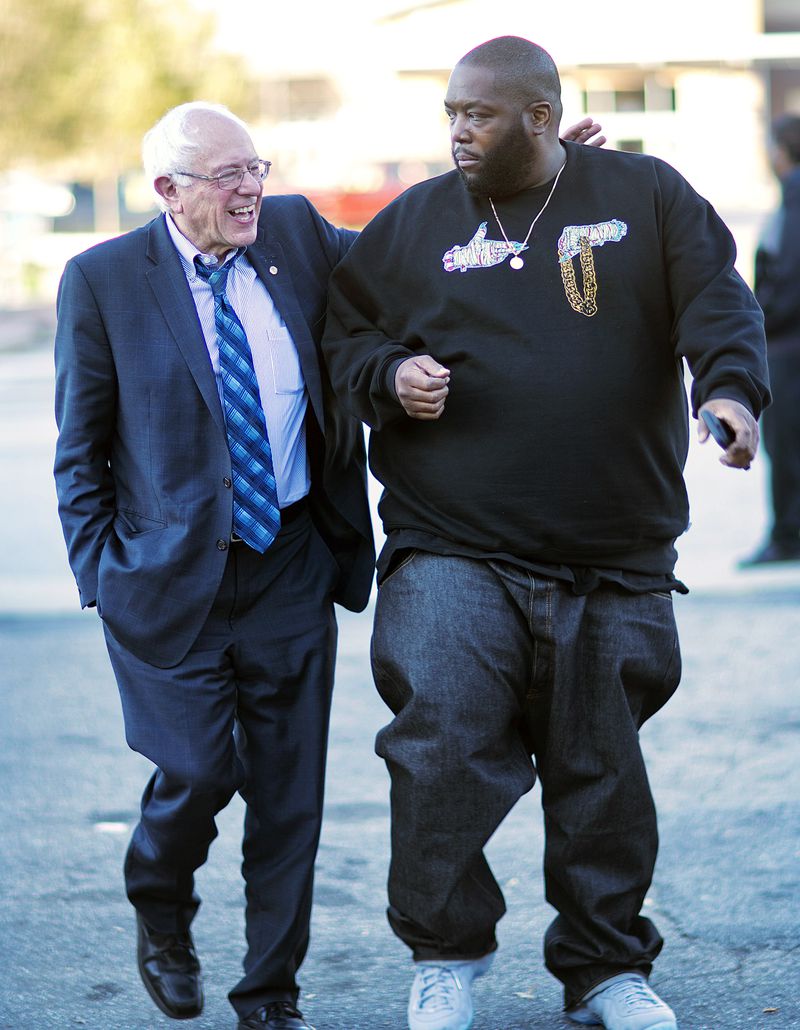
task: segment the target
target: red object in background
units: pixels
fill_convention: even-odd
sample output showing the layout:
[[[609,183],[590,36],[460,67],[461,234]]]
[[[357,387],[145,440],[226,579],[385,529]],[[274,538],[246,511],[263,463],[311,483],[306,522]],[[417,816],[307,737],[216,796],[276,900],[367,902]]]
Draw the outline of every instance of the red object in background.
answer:
[[[407,188],[402,182],[394,181],[375,191],[361,192],[333,191],[304,191],[304,194],[327,220],[338,226],[360,229],[377,213]]]

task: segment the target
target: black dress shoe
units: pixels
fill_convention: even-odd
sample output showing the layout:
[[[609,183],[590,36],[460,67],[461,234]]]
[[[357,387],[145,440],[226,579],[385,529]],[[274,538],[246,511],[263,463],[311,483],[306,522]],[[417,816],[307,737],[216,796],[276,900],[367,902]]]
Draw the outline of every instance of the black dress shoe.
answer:
[[[238,1022],[238,1030],[314,1030],[310,1023],[305,1021],[299,1010],[292,1003],[285,1001],[277,1001],[260,1007]]]
[[[139,971],[145,987],[158,1008],[167,1015],[176,1019],[189,1019],[197,1016],[202,1012],[203,1000],[200,966],[190,932],[163,934],[150,929],[137,913],[137,957]]]
[[[740,561],[738,566],[745,568],[766,564],[795,561],[800,561],[800,542],[783,543],[771,541],[750,556]]]

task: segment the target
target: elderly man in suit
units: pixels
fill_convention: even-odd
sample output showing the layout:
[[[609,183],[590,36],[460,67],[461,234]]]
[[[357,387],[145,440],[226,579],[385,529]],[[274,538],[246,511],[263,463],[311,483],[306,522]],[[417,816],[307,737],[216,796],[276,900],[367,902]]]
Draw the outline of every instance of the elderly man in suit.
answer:
[[[247,803],[243,847],[247,942],[243,979],[229,993],[241,1029],[299,1030],[309,1026],[299,1011],[296,975],[308,944],[314,860],[319,837],[336,634],[333,600],[359,611],[368,601],[374,562],[361,427],[337,409],[317,357],[329,275],[354,236],[327,223],[302,196],[263,197],[269,163],[258,158],[246,126],[223,107],[193,102],[168,112],[144,139],[144,160],[165,211],[149,224],[70,259],[60,285],[55,353],[58,436],[55,471],[61,521],[83,607],[97,606],[121,697],[127,742],[154,764],[125,862],[126,891],[136,910],[138,967],[155,1005],[173,1018],[192,1018],[203,1009],[201,975],[189,928],[199,904],[193,881],[216,834],[215,817],[238,790]]]

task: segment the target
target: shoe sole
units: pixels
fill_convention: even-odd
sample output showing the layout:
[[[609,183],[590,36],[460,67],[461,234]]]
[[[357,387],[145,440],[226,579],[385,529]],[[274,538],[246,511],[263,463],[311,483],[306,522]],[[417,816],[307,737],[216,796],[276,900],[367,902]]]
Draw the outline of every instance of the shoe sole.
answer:
[[[467,1024],[462,1024],[456,1028],[458,1030],[471,1030],[474,1022],[474,1015]],[[407,1024],[408,1028],[411,1025],[409,1020]],[[441,1028],[437,1028],[437,1030],[441,1030]],[[445,1027],[444,1030],[448,1030]],[[452,1025],[455,1026],[455,1024]]]
[[[605,1024],[600,1020],[590,1016],[587,1018],[578,1018],[566,1012],[567,1017],[576,1025],[589,1026],[604,1026]],[[646,1030],[677,1030],[677,1023],[671,1022],[663,1022],[647,1027]]]
[[[247,1030],[243,1022],[239,1022],[237,1025],[237,1030]],[[310,1024],[306,1024],[308,1030],[316,1030],[316,1028]]]

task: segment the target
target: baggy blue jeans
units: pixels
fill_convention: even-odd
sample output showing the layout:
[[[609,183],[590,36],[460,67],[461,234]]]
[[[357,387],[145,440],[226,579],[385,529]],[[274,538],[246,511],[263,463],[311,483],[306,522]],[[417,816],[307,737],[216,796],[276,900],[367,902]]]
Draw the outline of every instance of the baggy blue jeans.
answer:
[[[417,959],[478,957],[496,948],[495,926],[505,910],[504,898],[483,854],[485,844],[520,797],[540,778],[545,825],[544,881],[547,900],[559,913],[545,934],[545,965],[564,985],[567,1008],[599,982],[626,969],[648,974],[663,942],[653,923],[639,914],[653,874],[658,844],[655,809],[639,744],[638,728],[671,697],[680,680],[680,654],[670,593],[634,594],[606,583],[585,596],[575,596],[569,584],[534,574],[510,563],[412,551],[379,588],[372,645],[372,663],[377,689],[395,717],[377,736],[376,751],[386,761],[391,779],[392,857],[389,878],[389,922]]]

